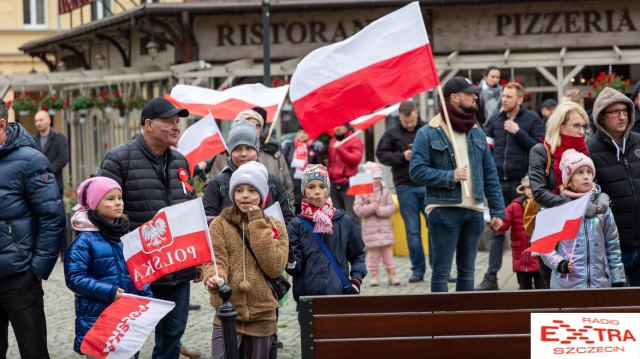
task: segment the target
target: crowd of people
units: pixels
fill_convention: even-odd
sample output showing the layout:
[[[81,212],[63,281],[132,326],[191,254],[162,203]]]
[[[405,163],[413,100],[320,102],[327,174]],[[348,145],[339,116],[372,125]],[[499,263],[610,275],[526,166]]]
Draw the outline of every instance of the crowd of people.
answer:
[[[439,113],[427,122],[420,121],[415,103],[406,100],[398,108],[398,123],[388,128],[375,148],[378,162],[390,167],[398,205],[392,198],[393,191],[382,181],[382,168],[375,162],[367,162],[360,168],[365,145],[347,124],[335,128],[329,142],[312,138],[300,127],[294,139],[281,144],[267,134],[265,109],[248,109],[237,114],[226,140],[229,152],[192,165],[176,149],[180,135],[180,118],[190,114],[162,98],[153,99],[142,109],[139,135],[107,152],[96,175],[80,184],[77,191],[82,208],[70,220],[76,235],[68,249],[64,239],[65,213],[63,206],[61,172],[69,157],[66,139],[51,129],[51,117],[42,110],[35,115],[37,133],[31,137],[20,124],[8,122],[8,106],[0,100],[0,193],[9,205],[0,215],[0,237],[16,245],[0,252],[1,314],[0,354],[7,352],[7,325],[11,321],[22,357],[47,357],[46,328],[41,280],[49,277],[61,249],[65,251],[64,266],[67,287],[76,294],[76,335],[73,346],[80,355],[83,337],[108,305],[129,293],[164,299],[177,304],[156,326],[153,358],[186,358],[181,342],[189,315],[190,282],[202,282],[209,292],[212,306],[217,309],[222,303],[217,291],[223,284],[232,287],[231,301],[237,309],[237,338],[242,358],[276,358],[279,305],[266,280],[287,273],[293,280],[293,300],[309,295],[360,294],[366,275],[370,286],[381,286],[380,261],[385,269],[389,286],[400,285],[391,248],[394,243],[392,216],[398,208],[404,223],[412,270],[408,283],[423,282],[428,270],[419,216],[427,221],[431,292],[448,292],[448,282],[455,282],[456,291],[497,290],[506,232],[510,233],[514,271],[521,289],[640,286],[640,135],[633,131],[640,101],[640,81],[630,97],[608,87],[597,95],[591,114],[585,111],[580,92],[570,91],[558,102],[550,98],[542,103],[539,114],[524,107],[525,89],[516,82],[500,85],[500,69],[490,65],[479,87],[464,77],[453,77],[443,85],[444,100]],[[167,275],[138,291],[126,270],[120,237],[153,218],[160,209],[197,198],[195,190],[184,184],[191,181],[191,172],[205,179],[203,201],[217,263],[183,269]],[[543,210],[559,206],[589,195],[589,205],[576,239],[560,242],[551,253],[530,253],[531,234],[526,232],[525,210],[534,202]],[[491,230],[488,270],[481,283],[474,289],[475,259],[486,220]],[[362,171],[373,177],[373,193],[349,196],[349,178]],[[213,317],[211,357],[224,358],[220,320]],[[282,209],[282,221],[264,212],[275,203]],[[457,277],[451,277],[455,257]]]

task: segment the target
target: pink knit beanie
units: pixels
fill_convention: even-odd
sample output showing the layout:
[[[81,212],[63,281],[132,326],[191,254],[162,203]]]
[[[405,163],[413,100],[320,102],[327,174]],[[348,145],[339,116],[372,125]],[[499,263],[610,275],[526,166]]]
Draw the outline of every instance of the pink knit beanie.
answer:
[[[592,170],[594,177],[596,173],[593,161],[587,156],[582,153],[577,151],[573,149],[567,149],[563,154],[559,166],[561,170],[562,174],[562,181],[564,186],[566,187],[575,171],[581,167],[588,166]]]
[[[364,164],[363,168],[365,172],[365,173],[369,173],[371,174],[373,178],[382,178],[382,174],[381,169],[377,163],[369,161],[368,161]]]
[[[77,190],[80,205],[91,210],[96,210],[99,203],[106,194],[108,192],[113,189],[117,189],[122,191],[121,186],[113,179],[106,177],[93,177],[82,182],[79,186]]]

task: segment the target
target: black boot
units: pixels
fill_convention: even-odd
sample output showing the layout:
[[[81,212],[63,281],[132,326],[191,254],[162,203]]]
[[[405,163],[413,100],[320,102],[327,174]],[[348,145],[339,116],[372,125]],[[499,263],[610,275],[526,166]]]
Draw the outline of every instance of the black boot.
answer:
[[[476,291],[484,291],[499,290],[496,274],[486,273],[483,280],[478,286],[473,289]]]

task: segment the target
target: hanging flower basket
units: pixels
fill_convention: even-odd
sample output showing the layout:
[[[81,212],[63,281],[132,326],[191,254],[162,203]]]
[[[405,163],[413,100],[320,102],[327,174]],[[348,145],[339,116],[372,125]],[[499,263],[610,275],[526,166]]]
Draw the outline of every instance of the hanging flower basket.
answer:
[[[627,89],[627,86],[631,85],[630,79],[623,80],[623,77],[615,73],[609,74],[605,74],[604,72],[600,72],[592,85],[595,93],[596,98],[602,90],[606,87],[610,87],[619,91],[624,94]]]
[[[72,111],[77,111],[80,116],[80,123],[84,123],[84,117],[89,113],[89,109],[93,107],[93,102],[90,96],[82,95],[77,97],[72,98],[70,103],[70,107]]]
[[[134,95],[126,100],[124,103],[125,107],[129,110],[141,109],[147,104],[147,100],[143,97],[139,95]]]
[[[16,95],[16,98],[11,107],[16,111],[22,116],[28,115],[32,111],[37,111],[36,102],[29,97],[29,93],[25,91],[24,95]]]
[[[63,100],[55,96],[49,95],[48,95],[41,101],[40,106],[42,110],[47,111],[48,111],[50,115],[55,115],[56,111],[60,110],[64,108]]]

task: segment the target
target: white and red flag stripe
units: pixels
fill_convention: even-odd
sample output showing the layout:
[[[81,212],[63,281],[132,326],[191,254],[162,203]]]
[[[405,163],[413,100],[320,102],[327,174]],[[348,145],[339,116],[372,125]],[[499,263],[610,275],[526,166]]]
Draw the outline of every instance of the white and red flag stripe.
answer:
[[[170,94],[165,94],[165,98],[172,102],[175,106],[188,109],[191,114],[199,116],[206,116],[210,111],[214,118],[221,120],[234,120],[239,112],[256,107],[263,107],[267,112],[267,123],[272,122],[279,114],[288,91],[289,85],[272,88],[257,83],[255,84],[246,84],[232,87],[223,91],[219,91],[202,87],[178,84],[172,90]]]
[[[390,114],[398,109],[400,104],[399,103],[388,107],[371,114],[363,116],[357,119],[350,122],[351,126],[363,131],[374,125],[374,124],[390,115]]]
[[[101,359],[128,359],[133,357],[143,346],[147,338],[158,322],[176,306],[173,302],[127,294],[123,294],[123,296],[104,310],[90,330],[86,334],[80,348],[82,353]]]
[[[576,238],[586,211],[586,209],[591,197],[589,194],[560,206],[551,208],[541,211],[536,215],[535,222],[535,228],[531,240],[532,244],[526,251],[546,254],[552,252],[555,248],[558,242],[564,240],[570,240]]]
[[[186,268],[213,262],[213,253],[202,198],[197,199],[161,209],[152,220],[142,225],[135,230],[122,237],[124,256],[129,273],[138,289],[147,284],[167,274]]]
[[[290,97],[301,125],[312,138],[333,127],[345,124],[363,115],[368,114],[384,106],[402,101],[415,95],[438,86],[440,83],[418,1],[414,2],[373,22],[356,34],[344,41],[314,50],[298,64],[290,83]]]
[[[183,154],[192,168],[198,163],[211,158],[220,153],[228,150],[227,146],[214,118],[211,114],[207,115],[191,126],[184,132],[179,141],[177,150]]]
[[[349,178],[349,188],[347,192],[347,195],[355,196],[356,195],[370,194],[374,193],[373,176],[369,173],[359,173]]]

